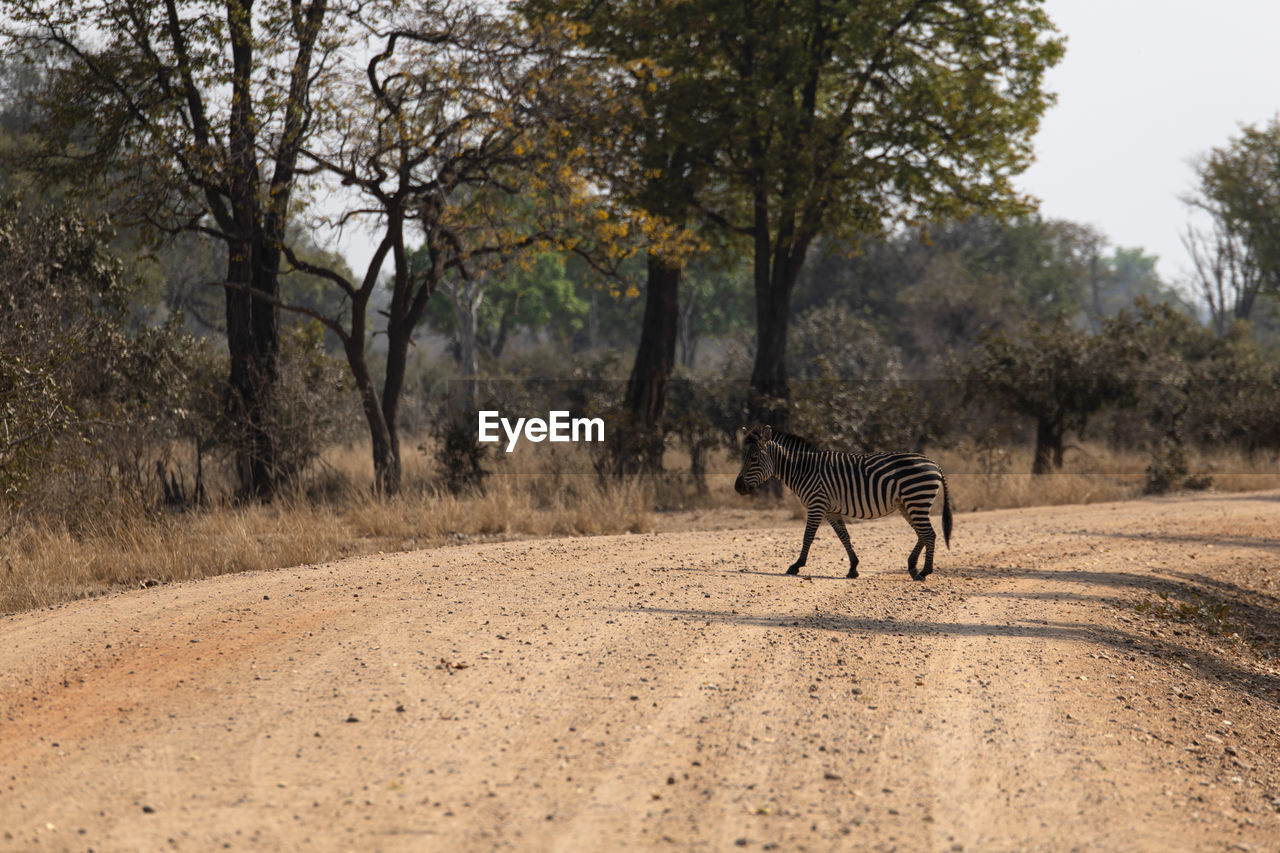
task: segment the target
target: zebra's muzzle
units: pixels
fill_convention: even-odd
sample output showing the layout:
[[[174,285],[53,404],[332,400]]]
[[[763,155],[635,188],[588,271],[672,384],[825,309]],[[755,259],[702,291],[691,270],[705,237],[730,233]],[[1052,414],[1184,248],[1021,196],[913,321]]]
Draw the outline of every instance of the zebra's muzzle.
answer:
[[[749,494],[753,489],[753,487],[749,487],[742,476],[740,476],[735,480],[734,487],[736,492],[742,495]]]

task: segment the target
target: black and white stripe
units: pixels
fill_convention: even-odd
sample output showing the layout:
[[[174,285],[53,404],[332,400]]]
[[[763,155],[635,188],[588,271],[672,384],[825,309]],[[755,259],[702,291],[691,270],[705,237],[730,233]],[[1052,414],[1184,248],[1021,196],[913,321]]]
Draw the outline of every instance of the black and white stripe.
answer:
[[[922,580],[932,572],[936,536],[930,520],[930,510],[940,490],[943,498],[942,528],[948,548],[952,526],[952,510],[943,475],[936,463],[914,452],[882,452],[859,454],[816,450],[805,439],[764,426],[746,431],[743,465],[734,487],[741,494],[747,494],[775,475],[798,496],[806,508],[806,524],[800,557],[786,572],[795,575],[805,564],[812,541],[822,520],[827,519],[849,555],[849,578],[857,577],[857,560],[842,518],[875,518],[899,511],[917,533],[917,543],[908,558],[908,571],[913,579]],[[918,573],[915,565],[922,550],[925,564]]]

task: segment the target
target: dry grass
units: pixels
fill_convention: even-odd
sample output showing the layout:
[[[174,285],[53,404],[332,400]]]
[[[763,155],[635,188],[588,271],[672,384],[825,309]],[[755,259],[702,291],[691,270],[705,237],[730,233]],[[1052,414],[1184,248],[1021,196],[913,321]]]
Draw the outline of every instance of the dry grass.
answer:
[[[1103,446],[1073,447],[1065,451],[1063,470],[1042,476],[1030,475],[1033,454],[1031,448],[991,448],[963,446],[932,454],[946,474],[953,504],[957,509],[969,511],[1038,505],[1081,504],[1132,499],[1141,496],[1147,459],[1138,453],[1118,453]]]
[[[1039,505],[1084,504],[1141,498],[1149,456],[1137,451],[1117,451],[1098,443],[1067,447],[1062,470],[1041,476],[1031,476],[1032,448],[986,448],[978,446],[963,446],[931,454],[946,473],[956,509],[981,510]],[[1188,469],[1195,477],[1207,477],[1208,489],[1221,492],[1253,491],[1280,488],[1280,460],[1269,454],[1260,454],[1252,459],[1239,452],[1224,451],[1212,454],[1189,452]]]
[[[267,506],[220,506],[196,512],[120,517],[71,534],[64,528],[26,524],[0,538],[0,612],[30,609],[118,588],[325,561],[355,554],[433,547],[475,537],[556,536],[648,531],[667,523],[654,509],[778,508],[776,499],[743,499],[731,490],[738,465],[736,457],[719,453],[711,460],[706,493],[699,495],[686,473],[687,455],[674,450],[667,458],[668,475],[656,482],[632,481],[601,485],[587,449],[526,445],[511,454],[499,453],[488,463],[493,472],[481,492],[460,496],[438,493],[428,487],[434,475],[429,447],[406,445],[404,494],[384,501],[371,496],[367,448],[338,448],[328,453],[317,475],[295,493]],[[1036,505],[1124,500],[1140,497],[1147,458],[1092,445],[1068,450],[1063,472],[1032,478],[1030,449],[963,447],[931,453],[946,471],[954,505],[961,511]],[[1209,474],[1216,491],[1280,489],[1280,462],[1271,457],[1251,459],[1237,453],[1192,457],[1191,472]],[[781,505],[796,505],[789,495]]]
[[[460,496],[440,494],[424,487],[431,466],[426,452],[410,450],[406,455],[406,487],[402,495],[384,501],[371,496],[368,451],[348,447],[331,452],[315,481],[267,506],[220,506],[205,510],[152,516],[127,516],[71,532],[64,528],[27,524],[12,530],[0,541],[0,612],[30,609],[115,589],[222,574],[319,562],[356,554],[431,547],[476,537],[574,535],[650,531],[653,525],[651,487],[637,480],[601,485],[585,452],[542,458],[535,452],[499,459],[482,492]]]

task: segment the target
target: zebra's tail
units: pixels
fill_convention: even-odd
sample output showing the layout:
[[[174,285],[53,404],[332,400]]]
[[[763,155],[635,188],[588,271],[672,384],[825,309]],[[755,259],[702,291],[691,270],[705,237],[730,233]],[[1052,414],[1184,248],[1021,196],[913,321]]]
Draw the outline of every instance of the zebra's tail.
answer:
[[[945,542],[949,550],[953,519],[952,514],[952,506],[949,497],[945,477],[942,477],[943,509],[942,507],[942,526]]]

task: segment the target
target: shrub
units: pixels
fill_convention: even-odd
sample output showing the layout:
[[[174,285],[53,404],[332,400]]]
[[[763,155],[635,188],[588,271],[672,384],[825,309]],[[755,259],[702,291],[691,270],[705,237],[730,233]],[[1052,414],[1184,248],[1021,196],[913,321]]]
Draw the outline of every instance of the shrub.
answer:
[[[790,429],[828,447],[857,452],[920,447],[938,434],[927,396],[919,393],[926,383],[906,378],[899,350],[884,339],[868,321],[841,305],[808,310],[794,321],[788,358],[796,375],[792,391],[793,409]]]

